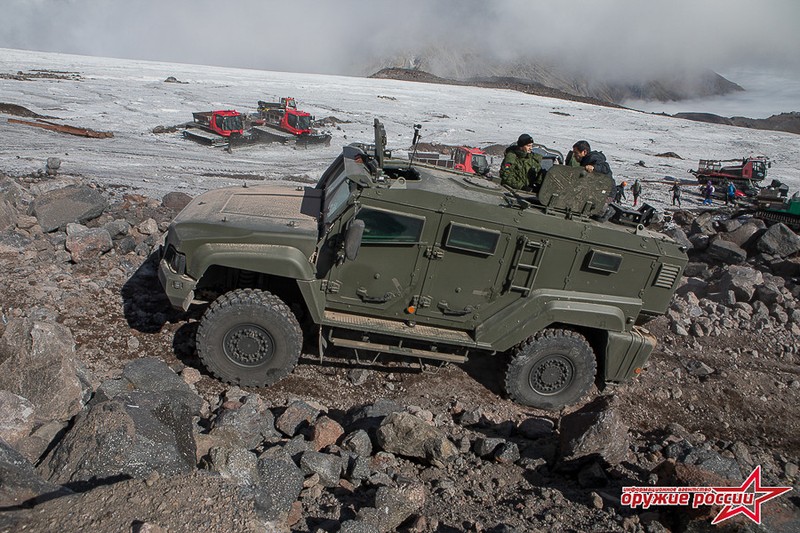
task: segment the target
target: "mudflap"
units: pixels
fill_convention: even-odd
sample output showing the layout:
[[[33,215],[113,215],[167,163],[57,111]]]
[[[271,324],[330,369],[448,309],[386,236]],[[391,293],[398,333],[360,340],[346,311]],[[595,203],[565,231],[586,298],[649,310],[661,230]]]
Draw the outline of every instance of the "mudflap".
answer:
[[[605,380],[613,382],[621,382],[629,379],[640,372],[658,342],[645,328],[635,327],[629,332],[607,332],[608,335],[604,360]]]
[[[538,193],[538,198],[541,204],[555,209],[566,210],[588,216],[602,215],[605,211],[610,196],[615,183],[612,177],[599,173],[588,173],[584,168],[559,165],[554,165],[545,175]]]

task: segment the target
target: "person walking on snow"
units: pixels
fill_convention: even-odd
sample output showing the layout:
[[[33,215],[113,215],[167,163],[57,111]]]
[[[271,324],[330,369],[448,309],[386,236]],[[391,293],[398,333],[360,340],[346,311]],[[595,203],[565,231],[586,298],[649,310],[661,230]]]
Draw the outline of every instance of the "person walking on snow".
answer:
[[[671,189],[672,195],[672,206],[677,205],[680,209],[681,205],[681,195],[682,191],[680,183],[676,182]]]
[[[726,190],[725,204],[735,204],[735,198],[736,188],[732,182],[728,182]]]
[[[715,188],[709,179],[703,189],[704,199],[701,205],[709,205],[709,206],[713,204],[713,193],[715,192]]]
[[[641,195],[642,190],[642,186],[639,180],[640,179],[636,179],[634,183],[631,187],[633,198],[633,207],[637,206],[639,196]]]

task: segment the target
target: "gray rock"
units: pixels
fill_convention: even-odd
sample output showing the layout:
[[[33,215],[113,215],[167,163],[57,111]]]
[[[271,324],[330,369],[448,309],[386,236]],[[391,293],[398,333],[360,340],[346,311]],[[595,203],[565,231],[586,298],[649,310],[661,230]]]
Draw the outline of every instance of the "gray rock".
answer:
[[[770,227],[756,242],[756,248],[760,251],[766,254],[784,258],[800,252],[800,237],[784,224],[778,223]]]
[[[516,443],[508,441],[504,441],[494,450],[492,455],[495,461],[501,463],[513,463],[519,460],[521,456],[520,453],[519,448]]]
[[[95,260],[101,255],[107,252],[113,248],[113,244],[111,236],[107,230],[103,228],[95,228],[69,234],[68,232],[65,247],[70,253],[71,258],[74,263],[78,263]]]
[[[108,232],[112,239],[118,239],[127,235],[130,233],[131,225],[126,220],[122,219],[115,219],[102,226]]]
[[[192,198],[190,195],[180,192],[169,192],[162,199],[162,206],[168,208],[178,211],[182,210],[187,205],[191,202]]]
[[[521,422],[517,428],[517,432],[524,437],[532,440],[552,436],[555,426],[552,420],[545,418],[533,417],[535,418],[529,418]]]
[[[689,262],[684,269],[683,276],[690,278],[694,277],[699,278],[702,280],[708,280],[711,276],[711,272],[707,264],[703,263],[693,262]]]
[[[714,226],[714,221],[715,213],[710,211],[699,214],[693,221],[692,220],[690,234],[693,235],[697,234],[712,235],[716,234],[716,230]]]
[[[352,429],[365,429],[376,428],[386,416],[392,413],[404,411],[404,407],[396,402],[384,398],[380,398],[372,404],[363,406],[356,410],[351,417],[352,423],[355,427]]]
[[[672,226],[664,229],[664,233],[675,240],[679,245],[686,247],[687,251],[693,248],[693,244],[686,234],[683,229],[676,225]]]
[[[705,377],[713,373],[714,373],[714,369],[702,362],[697,360],[690,360],[685,362],[684,361],[684,366],[689,374],[696,377]]]
[[[599,458],[610,464],[617,464],[627,457],[629,445],[628,429],[617,412],[612,397],[602,396],[593,401],[582,408],[561,418],[559,430],[560,436],[560,457],[563,464],[577,463]]]
[[[75,346],[72,335],[69,329],[59,324],[27,319],[17,319],[9,322],[0,341],[0,389],[22,396],[32,403],[40,420],[50,420],[67,421],[82,409],[84,397],[83,384],[78,375],[78,363],[75,357]]]
[[[292,504],[296,501],[303,487],[304,477],[301,470],[287,457],[260,457],[257,466],[260,479],[259,483],[254,487],[256,508],[260,515],[267,520],[276,520],[285,519],[291,509]]]
[[[207,464],[209,470],[219,473],[225,478],[234,480],[237,484],[244,485],[254,485],[260,481],[259,473],[257,468],[258,460],[254,454],[242,447],[231,446],[233,447],[215,447],[210,449]]]
[[[55,176],[57,172],[60,168],[62,163],[61,159],[57,157],[49,157],[46,161],[46,165],[45,167],[47,174],[51,176]]]
[[[343,449],[351,451],[359,455],[367,457],[372,454],[372,442],[367,432],[363,430],[356,430],[345,436],[341,445]]]
[[[349,465],[347,471],[347,479],[351,481],[362,481],[367,479],[371,476],[372,472],[369,459],[363,456],[356,456],[349,461]]]
[[[97,400],[113,398],[120,394],[124,394],[131,391],[154,392],[170,392],[181,397],[181,401],[189,407],[193,415],[199,415],[202,407],[203,401],[190,386],[163,361],[155,358],[142,358],[131,361],[124,366],[120,379],[106,381],[98,388],[96,396]]]
[[[475,454],[480,457],[486,457],[492,454],[501,444],[505,443],[505,439],[498,438],[480,437],[476,439],[472,448]]]
[[[36,501],[45,494],[47,498],[63,496],[73,493],[70,490],[42,479],[37,473],[32,464],[4,441],[0,439],[0,486],[0,508],[7,509]]]
[[[365,384],[371,375],[371,371],[367,369],[358,368],[354,368],[348,371],[347,376],[350,383],[356,386],[360,386]]]
[[[306,475],[318,474],[322,484],[327,487],[334,487],[338,485],[343,469],[342,458],[334,455],[313,451],[308,451],[303,453],[300,459],[300,467]]]
[[[684,459],[685,463],[696,465],[704,469],[731,480],[739,482],[743,481],[744,477],[735,459],[723,457],[717,451],[694,449],[688,453]]]
[[[276,430],[274,423],[274,416],[257,394],[248,394],[237,408],[224,408],[220,410],[212,426],[211,434],[223,430],[230,430],[236,434],[246,449],[251,450],[266,440],[275,440],[281,436]]]
[[[31,206],[31,212],[37,219],[44,232],[50,232],[65,226],[70,222],[77,222],[82,223],[100,216],[108,206],[107,200],[95,189],[81,185],[71,185],[63,188],[52,190],[42,193],[36,198]]]
[[[34,416],[35,410],[33,405],[30,401],[23,397],[5,390],[0,390],[0,413],[2,413],[2,417],[0,417],[0,439],[15,447],[20,441],[31,433],[34,427],[35,418]]]
[[[445,434],[416,417],[407,413],[392,413],[384,419],[376,433],[376,439],[380,447],[385,451],[409,457],[424,459],[431,462],[441,462],[446,461],[458,455],[458,451],[454,444],[448,440]]]
[[[755,293],[756,286],[763,283],[763,275],[758,271],[747,266],[732,265],[725,270],[719,281],[715,286],[716,290],[720,292],[733,291],[738,302],[749,302]]]
[[[592,488],[603,487],[608,484],[608,478],[604,470],[596,461],[582,468],[578,475],[578,482],[582,488]]]
[[[134,392],[117,395],[114,399],[92,403],[89,409],[77,415],[73,426],[40,467],[50,480],[58,483],[87,482],[96,480],[117,479],[122,475],[144,480],[155,471],[164,477],[195,470],[196,447],[193,435],[192,410],[185,402],[185,396],[174,391],[158,392]]]
[[[706,253],[710,259],[731,265],[740,264],[746,261],[747,257],[747,252],[734,243],[715,236],[709,239],[708,247],[706,249]]]
[[[765,224],[760,219],[752,219],[729,233],[722,234],[721,238],[731,242],[746,250],[751,249],[758,238],[764,232],[766,228]]]
[[[363,522],[355,520],[348,520],[341,523],[339,533],[379,533],[382,531],[374,526],[370,524]]]
[[[10,202],[0,199],[0,232],[3,232],[12,229],[16,226],[19,214],[17,210]]]
[[[297,400],[289,405],[278,417],[275,423],[276,428],[282,433],[289,437],[293,437],[302,429],[309,426],[320,415],[320,410],[303,401]]]
[[[381,532],[393,532],[410,516],[422,508],[425,502],[425,494],[424,485],[415,484],[398,488],[385,486],[379,487],[375,495],[375,507],[366,507],[361,509],[357,516],[356,521],[369,525]]]

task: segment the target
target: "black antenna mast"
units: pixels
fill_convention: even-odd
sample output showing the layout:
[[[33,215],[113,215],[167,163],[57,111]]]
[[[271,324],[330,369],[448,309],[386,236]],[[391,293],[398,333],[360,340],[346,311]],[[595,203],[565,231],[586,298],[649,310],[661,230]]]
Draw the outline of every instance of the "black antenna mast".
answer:
[[[412,143],[413,149],[411,157],[409,161],[409,169],[412,164],[417,151],[417,146],[419,141],[421,137],[420,132],[421,128],[421,124],[415,124],[413,127],[414,131]]]

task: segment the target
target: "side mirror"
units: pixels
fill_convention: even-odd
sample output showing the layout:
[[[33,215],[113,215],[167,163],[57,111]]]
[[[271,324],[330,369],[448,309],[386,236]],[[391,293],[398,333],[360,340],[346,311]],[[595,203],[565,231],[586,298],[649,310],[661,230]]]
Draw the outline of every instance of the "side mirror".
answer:
[[[361,245],[365,226],[365,221],[358,219],[354,219],[349,225],[346,231],[344,244],[345,250],[345,255],[346,259],[351,261],[356,259]]]

